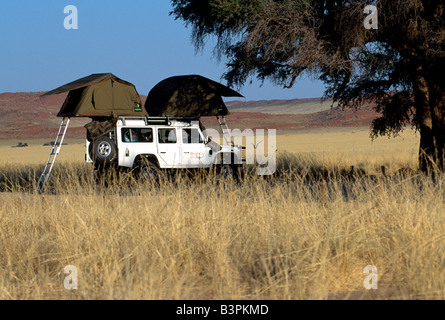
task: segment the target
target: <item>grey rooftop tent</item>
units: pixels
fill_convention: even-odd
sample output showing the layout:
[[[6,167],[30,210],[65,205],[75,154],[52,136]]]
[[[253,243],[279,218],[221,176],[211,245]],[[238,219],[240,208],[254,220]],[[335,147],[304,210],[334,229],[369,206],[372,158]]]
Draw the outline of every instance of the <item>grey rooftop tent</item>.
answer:
[[[163,116],[194,117],[198,118],[202,116],[221,116],[228,115],[229,112],[221,97],[243,97],[242,95],[228,87],[219,83],[199,75],[184,75],[182,76],[176,76],[165,79],[154,86],[148,95],[145,104],[145,109],[150,116]]]
[[[117,77],[110,73],[102,73],[98,74],[93,74],[64,85],[46,93],[43,96],[63,93],[69,91],[69,92],[57,116],[62,117],[89,117],[93,118],[108,117],[114,118],[120,116],[130,116],[147,115],[143,109],[140,97],[134,85]]]

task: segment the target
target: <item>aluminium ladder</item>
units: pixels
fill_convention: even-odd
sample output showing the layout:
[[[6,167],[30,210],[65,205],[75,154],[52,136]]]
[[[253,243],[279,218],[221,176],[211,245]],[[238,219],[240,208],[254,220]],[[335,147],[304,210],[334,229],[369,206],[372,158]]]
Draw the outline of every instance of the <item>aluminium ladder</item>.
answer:
[[[53,145],[50,152],[46,165],[43,172],[40,177],[37,188],[40,193],[44,192],[45,185],[49,179],[54,164],[58,154],[60,153],[61,146],[62,146],[65,135],[70,122],[70,117],[67,118],[63,117],[57,136],[56,140]]]
[[[219,117],[220,116],[216,116],[219,126],[223,134],[223,138],[225,139],[226,143],[231,144],[233,147],[234,145],[234,141],[230,130],[227,124],[226,120],[224,116],[222,116],[223,122],[223,123],[222,123]],[[225,129],[223,128],[223,124],[224,124],[225,125]],[[229,139],[227,137],[228,135]],[[230,138],[230,143],[229,141]]]

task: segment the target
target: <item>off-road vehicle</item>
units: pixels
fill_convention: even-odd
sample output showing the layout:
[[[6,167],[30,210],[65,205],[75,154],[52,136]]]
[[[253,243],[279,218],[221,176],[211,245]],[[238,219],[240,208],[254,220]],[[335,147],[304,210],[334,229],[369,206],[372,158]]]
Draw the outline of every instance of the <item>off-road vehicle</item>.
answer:
[[[140,178],[156,180],[161,170],[200,169],[216,169],[224,178],[237,178],[241,168],[243,157],[242,147],[233,145],[228,138],[226,144],[220,144],[210,138],[202,129],[199,119],[183,117],[139,117],[135,116],[127,117],[120,116],[116,121],[112,129],[106,134],[94,139],[90,139],[87,134],[86,147],[86,161],[92,163],[97,167],[102,167],[110,165],[132,169]],[[227,134],[227,129],[222,132]]]
[[[216,116],[221,129],[222,124],[219,118],[221,116],[228,132],[224,116],[230,114],[221,97],[244,97],[232,89],[209,79],[198,75],[175,76],[163,80],[150,90],[143,108],[141,98],[134,85],[117,77],[111,73],[98,73],[81,78],[45,93],[42,97],[69,92],[57,116],[63,118],[55,141],[50,152],[47,162],[38,182],[38,191],[43,192],[64,139],[71,117],[86,117],[93,120],[87,124],[86,161],[91,162],[98,168],[113,166],[120,168],[130,168],[140,176],[148,178],[155,178],[161,170],[178,169],[216,168],[226,177],[235,176],[242,161],[242,148],[234,145],[233,140],[225,139],[227,144],[218,145],[218,139],[211,141],[200,125],[199,118],[209,116]]]

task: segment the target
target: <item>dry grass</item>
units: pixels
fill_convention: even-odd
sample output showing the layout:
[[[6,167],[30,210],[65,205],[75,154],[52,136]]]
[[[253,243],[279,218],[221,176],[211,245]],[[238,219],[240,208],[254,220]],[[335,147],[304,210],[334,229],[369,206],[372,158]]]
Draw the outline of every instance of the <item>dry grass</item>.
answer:
[[[43,165],[2,164],[0,171],[0,205],[0,299],[445,299],[445,225],[444,178],[418,175],[414,173],[401,175],[392,170],[387,178],[373,173],[375,164],[363,163],[361,172],[350,172],[350,167],[328,157],[318,158],[313,154],[297,154],[279,152],[277,175],[268,179],[248,174],[242,183],[223,182],[212,174],[193,178],[177,177],[172,181],[163,181],[159,187],[139,183],[126,174],[97,182],[89,165],[73,162],[60,162],[56,167],[47,193],[41,196],[35,192],[35,184]],[[68,265],[75,265],[79,270],[77,290],[65,290],[63,268]],[[378,290],[365,290],[363,283],[366,275],[362,272],[368,264],[378,268]]]
[[[381,166],[385,166],[390,172],[396,171],[402,167],[417,168],[417,156],[419,144],[419,134],[411,130],[407,129],[401,133],[398,137],[389,139],[385,137],[380,137],[373,141],[369,136],[369,128],[324,128],[326,129],[304,132],[297,134],[293,133],[277,135],[277,146],[278,150],[303,155],[310,157],[317,163],[322,163],[328,166],[348,167],[353,166],[367,170],[367,172],[377,172],[381,171]]]
[[[43,146],[42,143],[33,142],[29,142],[29,147],[17,148],[12,148],[11,146],[17,144],[1,145],[0,143],[0,164],[15,165],[21,164],[22,165],[32,165],[45,164],[48,159],[49,154],[52,147],[50,146]],[[61,152],[57,159],[61,161],[70,162],[82,162],[85,158],[85,144],[76,143],[70,144],[62,147]]]

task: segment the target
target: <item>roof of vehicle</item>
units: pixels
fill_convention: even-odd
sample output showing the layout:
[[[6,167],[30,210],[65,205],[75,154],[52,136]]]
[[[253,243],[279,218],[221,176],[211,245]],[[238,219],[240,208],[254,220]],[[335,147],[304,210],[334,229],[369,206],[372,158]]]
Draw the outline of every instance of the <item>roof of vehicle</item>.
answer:
[[[120,117],[116,119],[118,125],[127,126],[144,126],[148,125],[157,126],[196,126],[200,125],[200,120],[196,118],[186,117]]]

